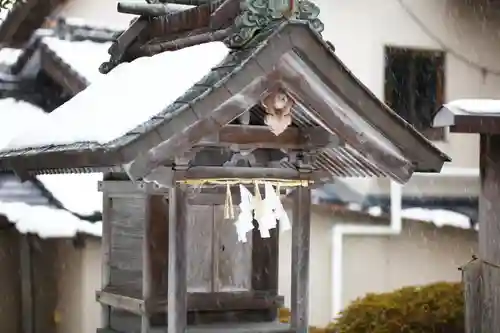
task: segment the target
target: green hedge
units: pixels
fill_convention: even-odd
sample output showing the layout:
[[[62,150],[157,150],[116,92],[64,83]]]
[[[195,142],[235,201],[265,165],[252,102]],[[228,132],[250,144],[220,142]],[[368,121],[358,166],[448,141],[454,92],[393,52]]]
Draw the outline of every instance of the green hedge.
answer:
[[[419,287],[406,287],[389,293],[375,294],[369,294],[362,298],[356,300],[343,311],[337,321],[327,328],[337,333],[465,333],[464,320],[464,302],[462,285],[458,283],[436,283]]]

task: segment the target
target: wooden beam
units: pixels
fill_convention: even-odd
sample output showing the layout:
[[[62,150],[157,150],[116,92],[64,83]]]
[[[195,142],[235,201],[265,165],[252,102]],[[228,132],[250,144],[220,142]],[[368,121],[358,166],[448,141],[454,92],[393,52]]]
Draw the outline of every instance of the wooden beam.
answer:
[[[240,11],[240,0],[226,0],[214,11],[212,13],[210,17],[210,27],[213,29],[219,29],[237,16]]]
[[[169,4],[159,3],[160,4],[148,3],[126,2],[119,1],[117,4],[117,11],[120,13],[136,15],[143,16],[160,16],[169,14],[173,12],[181,11],[175,7],[169,6]]]
[[[221,309],[242,310],[254,310],[267,309],[273,306],[278,307],[284,305],[284,298],[269,292],[227,292],[205,293],[188,293],[187,310],[191,312],[202,311],[220,311]],[[96,299],[99,303],[110,306],[116,309],[124,310],[139,315],[165,313],[169,302],[162,296],[145,300],[138,296],[126,295],[121,291],[106,288],[108,289],[96,292]]]
[[[233,147],[238,149],[259,148],[282,149],[303,149],[307,150],[315,148],[320,148],[332,145],[339,145],[340,141],[338,137],[332,135],[322,128],[316,127],[300,129],[295,127],[289,127],[281,134],[277,136],[271,132],[267,126],[243,125],[227,125],[220,130],[219,133],[205,138],[194,146]]]
[[[481,288],[482,310],[482,314],[475,316],[473,320],[468,320],[467,332],[477,332],[479,327],[481,333],[492,333],[497,332],[500,325],[500,295],[497,290],[500,283],[500,248],[497,243],[500,238],[500,223],[498,223],[498,216],[500,216],[500,205],[496,204],[500,199],[500,135],[481,135],[480,146],[480,162],[481,180],[482,188],[479,203],[479,215],[480,227],[478,232],[479,246],[479,258],[483,263],[481,268],[482,278],[475,281],[476,285],[474,289]],[[466,313],[472,312],[477,305],[471,296],[466,300],[467,308]],[[481,282],[481,287],[477,286]]]
[[[154,295],[151,266],[151,259],[152,213],[152,208],[150,204],[150,200],[151,196],[144,197],[145,213],[145,218],[144,233],[142,241],[142,299],[147,300],[156,295]],[[141,333],[149,333],[151,328],[150,317],[148,313],[143,313],[141,316]]]
[[[104,289],[108,286],[110,279],[110,267],[111,241],[110,242],[111,234],[111,220],[112,200],[107,193],[103,193],[102,229],[101,248],[101,288]],[[111,311],[109,304],[102,303],[101,310],[101,328],[109,328],[110,324]]]
[[[20,237],[20,256],[21,286],[22,321],[22,333],[35,333],[35,324],[34,301],[32,261],[32,250],[30,236],[21,234]]]
[[[211,30],[208,31],[202,30],[197,33],[193,31],[188,36],[184,37],[180,37],[176,39],[170,41],[155,43],[147,44],[141,47],[137,54],[138,55],[144,54],[148,56],[152,56],[166,51],[173,51],[192,46],[216,41],[221,41],[228,37],[232,33],[232,29],[227,28],[213,31]]]
[[[187,326],[187,229],[187,198],[184,187],[178,186],[171,189],[169,199],[169,231],[168,282],[168,333],[185,333]]]
[[[104,306],[111,307],[117,309],[126,311],[134,314],[141,315],[145,314],[144,307],[144,300],[142,299],[132,297],[125,295],[123,295],[108,291],[106,290],[98,291],[96,293],[96,301],[100,303]]]
[[[276,308],[284,304],[284,298],[267,292],[227,292],[201,293],[188,293],[188,312],[207,311],[220,311],[226,309],[231,309],[231,311],[244,310],[256,310],[267,309],[274,306]],[[149,302],[146,302],[145,307],[148,313],[163,313],[167,307],[165,302],[161,300],[153,300]]]
[[[185,171],[176,171],[175,178],[177,180],[203,179],[224,178],[238,178],[242,179],[265,178],[299,180],[304,180],[313,179],[317,174],[312,173],[307,175],[299,172],[295,169],[289,168],[269,168],[247,167],[193,167]]]
[[[291,327],[295,332],[300,333],[308,332],[308,320],[309,294],[308,290],[309,282],[310,238],[311,192],[309,187],[298,187],[294,194],[293,218],[292,239],[292,253],[291,260],[292,264],[291,279]]]
[[[142,197],[146,194],[151,195],[161,195],[168,196],[169,188],[161,187],[151,182],[123,180],[117,181],[98,181],[98,190],[114,197],[126,197],[133,196]]]

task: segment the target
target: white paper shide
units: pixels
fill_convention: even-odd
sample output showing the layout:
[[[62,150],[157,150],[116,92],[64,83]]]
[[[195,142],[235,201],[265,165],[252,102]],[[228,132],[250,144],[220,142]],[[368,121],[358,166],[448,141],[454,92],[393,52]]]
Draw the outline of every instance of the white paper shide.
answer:
[[[279,186],[276,190],[271,183],[267,182],[255,184],[254,194],[246,187],[240,183],[239,187],[241,202],[239,205],[240,211],[235,222],[236,231],[240,242],[247,242],[247,233],[254,229],[253,220],[257,221],[259,231],[262,238],[270,238],[270,230],[277,227],[279,222],[280,232],[291,229],[291,224],[279,196]],[[259,187],[264,184],[264,198]],[[226,214],[226,218],[231,218],[230,214]],[[227,199],[225,205],[231,200]]]

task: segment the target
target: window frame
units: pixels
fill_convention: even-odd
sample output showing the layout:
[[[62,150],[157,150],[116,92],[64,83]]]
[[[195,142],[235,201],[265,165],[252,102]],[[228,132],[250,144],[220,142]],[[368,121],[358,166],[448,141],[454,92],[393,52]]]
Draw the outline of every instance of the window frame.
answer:
[[[388,77],[390,67],[389,66],[391,56],[403,53],[406,53],[412,55],[422,55],[428,58],[435,57],[439,59],[439,66],[436,66],[437,81],[436,84],[436,108],[445,103],[446,99],[446,52],[438,49],[429,49],[414,47],[387,45],[384,48],[384,82],[383,86],[384,96],[384,102],[388,105],[390,105],[389,101],[390,99],[389,93],[393,91],[394,89],[388,87],[389,82]],[[425,137],[432,141],[441,142],[447,142],[449,131],[447,128],[429,128],[422,130],[417,128]],[[414,107],[410,112],[415,113]],[[397,110],[392,109],[398,114]],[[416,81],[413,77],[412,81]]]

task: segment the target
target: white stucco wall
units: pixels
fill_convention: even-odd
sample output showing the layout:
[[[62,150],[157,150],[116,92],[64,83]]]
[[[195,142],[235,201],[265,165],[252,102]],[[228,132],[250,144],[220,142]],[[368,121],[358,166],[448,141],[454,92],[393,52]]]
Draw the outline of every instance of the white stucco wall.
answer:
[[[343,257],[343,274],[342,302],[344,306],[369,292],[379,292],[390,291],[404,286],[424,284],[440,281],[461,281],[458,267],[469,261],[477,245],[477,235],[475,231],[452,228],[437,228],[433,225],[419,222],[406,222],[401,234],[397,236],[344,236]],[[311,232],[310,273],[310,325],[323,326],[330,322],[332,317],[331,282],[332,275],[331,228],[334,223],[370,223],[369,217],[362,221],[345,217],[336,218],[334,214],[314,213]],[[280,234],[280,251],[279,288],[280,294],[285,296],[285,304],[289,306],[290,296],[291,232]]]
[[[113,27],[121,29],[128,27],[129,23],[134,17],[133,15],[123,14],[117,12],[117,0],[70,0],[61,8],[58,14],[64,17],[83,19],[88,23],[100,26]]]
[[[438,228],[426,223],[410,222],[405,224],[402,233],[398,236],[348,236],[344,237],[343,280],[342,301],[344,306],[369,292],[382,292],[391,291],[405,286],[418,285],[441,281],[461,282],[461,272],[457,269],[470,260],[477,247],[477,232],[448,227]]]
[[[59,295],[57,307],[58,314],[57,333],[83,333],[96,332],[96,329],[100,327],[100,306],[95,299],[95,295],[96,291],[101,289],[101,277],[100,240],[95,238],[88,238],[85,243],[85,247],[81,248],[75,248],[70,240],[58,240],[58,283]]]

